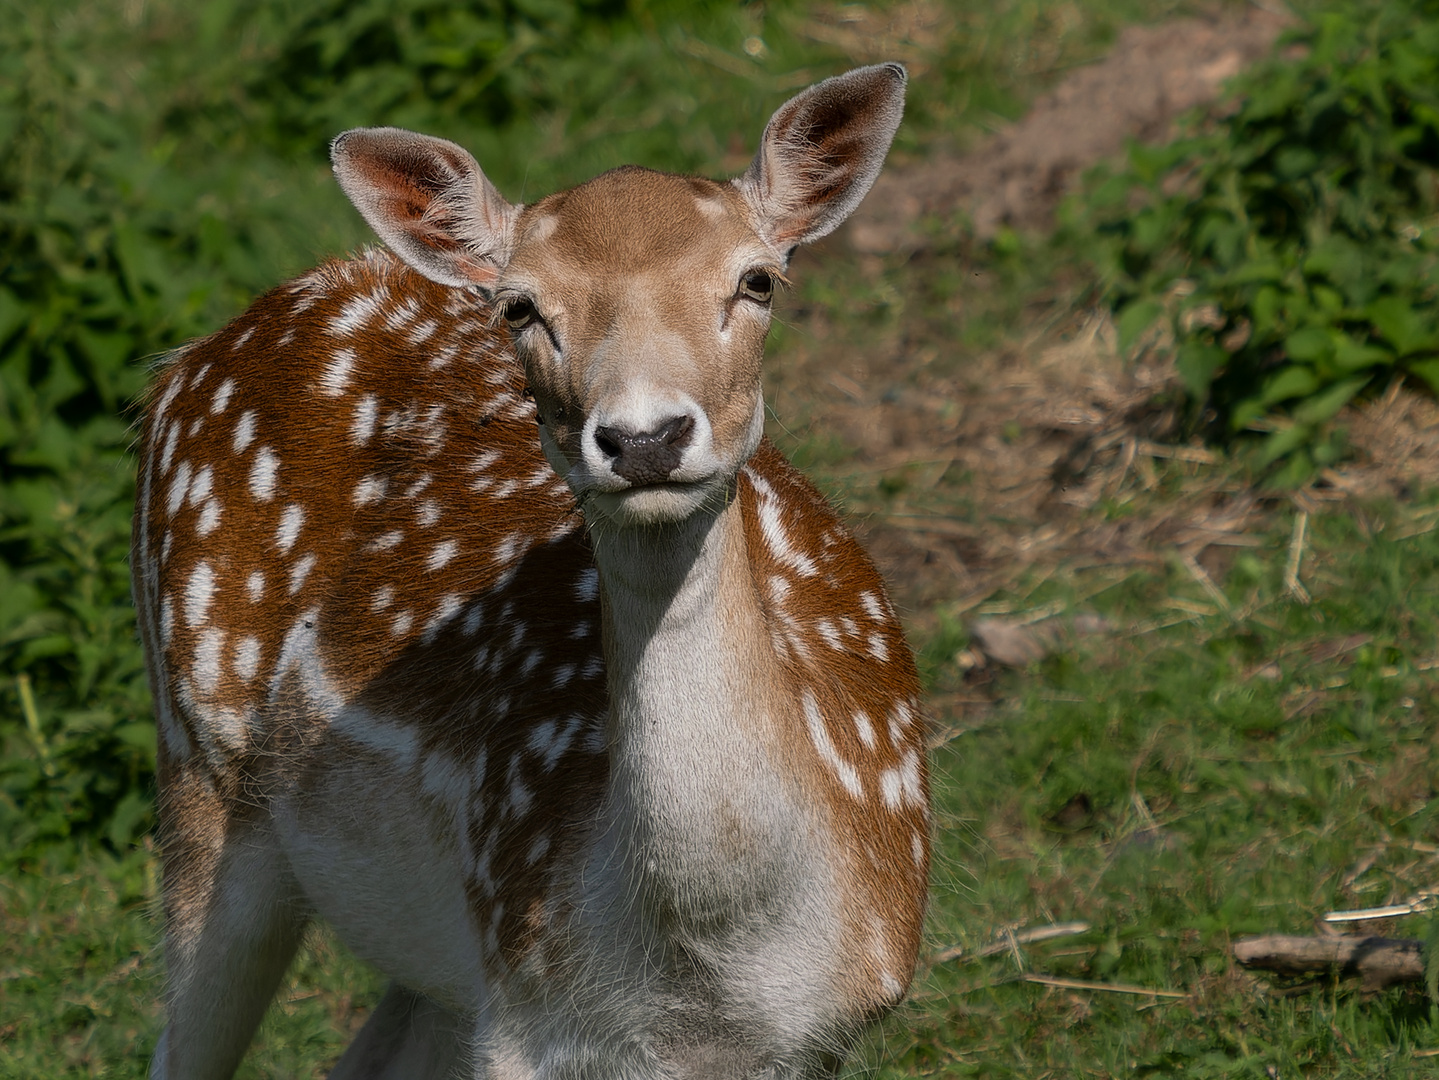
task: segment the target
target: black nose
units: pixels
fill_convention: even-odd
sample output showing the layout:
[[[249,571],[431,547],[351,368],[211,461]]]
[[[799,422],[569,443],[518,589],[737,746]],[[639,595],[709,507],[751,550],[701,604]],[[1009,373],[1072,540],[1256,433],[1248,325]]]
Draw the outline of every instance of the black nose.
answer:
[[[599,448],[609,459],[611,470],[634,486],[661,483],[667,480],[678,465],[693,433],[694,421],[690,415],[675,416],[650,432],[631,432],[618,427],[604,426],[595,428],[594,439]]]

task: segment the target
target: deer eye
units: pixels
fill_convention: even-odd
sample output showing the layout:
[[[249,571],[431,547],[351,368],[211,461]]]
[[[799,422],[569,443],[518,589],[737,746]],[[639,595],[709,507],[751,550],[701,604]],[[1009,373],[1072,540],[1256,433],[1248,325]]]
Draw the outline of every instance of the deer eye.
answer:
[[[518,298],[508,301],[505,305],[502,312],[502,317],[509,329],[515,331],[525,328],[538,320],[538,311],[530,300],[523,298]]]
[[[742,279],[739,291],[740,295],[765,305],[771,301],[774,289],[774,280],[770,273],[760,270],[749,271]]]

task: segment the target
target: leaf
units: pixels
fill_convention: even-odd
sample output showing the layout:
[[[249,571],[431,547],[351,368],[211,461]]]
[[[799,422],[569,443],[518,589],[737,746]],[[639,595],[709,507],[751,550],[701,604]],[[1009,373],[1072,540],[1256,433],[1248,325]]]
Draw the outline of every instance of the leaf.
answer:
[[[1177,371],[1187,391],[1194,397],[1202,400],[1208,396],[1213,379],[1229,359],[1229,354],[1220,346],[1189,342],[1180,346],[1176,360]]]
[[[1335,347],[1335,335],[1328,328],[1313,326],[1298,329],[1284,340],[1284,348],[1290,359],[1310,364],[1315,364],[1329,359],[1333,354]]]
[[[15,331],[27,321],[27,308],[11,289],[0,285],[0,348],[4,345]]]
[[[1260,404],[1266,407],[1297,397],[1304,397],[1315,392],[1321,383],[1312,369],[1299,365],[1290,365],[1267,380],[1259,397]]]
[[[1370,381],[1367,375],[1342,381],[1309,398],[1294,409],[1294,418],[1304,424],[1315,425],[1333,416],[1359,392]]]
[[[1368,367],[1380,365],[1389,366],[1394,364],[1394,356],[1389,350],[1381,346],[1365,342],[1356,341],[1351,335],[1344,334],[1337,340],[1333,360],[1334,365],[1342,372],[1356,371]]]
[[[1420,377],[1426,384],[1432,392],[1439,393],[1439,358],[1411,362],[1405,365],[1406,370]]]
[[[1414,353],[1439,348],[1439,337],[1431,320],[1424,318],[1406,299],[1391,295],[1382,297],[1368,305],[1366,313],[1382,336],[1393,345],[1398,356],[1402,357]]]
[[[132,789],[121,798],[111,815],[106,834],[108,840],[116,849],[123,849],[138,837],[151,814],[153,806],[151,800],[140,792]]]
[[[1155,324],[1163,314],[1163,305],[1154,299],[1136,301],[1127,305],[1115,320],[1120,353],[1126,357],[1139,338]]]
[[[1261,467],[1266,467],[1290,454],[1310,441],[1314,434],[1313,429],[1306,424],[1296,423],[1288,427],[1272,433],[1262,442],[1259,458]]]

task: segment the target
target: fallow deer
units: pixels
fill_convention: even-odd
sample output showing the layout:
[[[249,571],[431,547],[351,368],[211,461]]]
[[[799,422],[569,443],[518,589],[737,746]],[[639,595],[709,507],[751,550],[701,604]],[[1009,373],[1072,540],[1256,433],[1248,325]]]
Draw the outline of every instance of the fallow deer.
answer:
[[[794,247],[833,231],[873,184],[902,115],[905,71],[885,63],[817,83],[771,118],[749,171],[727,183],[624,167],[526,207],[506,202],[459,145],[391,128],[350,130],[331,147],[339,184],[389,248],[327,264],[265,295],[221,331],[177,350],[157,377],[143,422],[134,549],[135,590],[157,711],[168,1015],[151,1077],[202,1080],[232,1075],[311,919],[319,917],[393,982],[332,1074],[338,1077],[784,1077],[832,1075],[866,1024],[902,999],[916,963],[928,871],[927,781],[915,666],[879,574],[818,492],[762,436],[761,359],[775,293]]]

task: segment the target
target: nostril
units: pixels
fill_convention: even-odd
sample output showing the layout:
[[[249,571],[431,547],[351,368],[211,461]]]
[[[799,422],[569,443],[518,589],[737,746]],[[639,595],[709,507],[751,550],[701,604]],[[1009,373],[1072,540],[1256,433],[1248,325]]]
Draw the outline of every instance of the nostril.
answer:
[[[668,446],[678,449],[682,449],[688,445],[694,428],[694,419],[687,414],[673,418],[658,429],[655,434],[659,441]]]
[[[607,457],[616,458],[621,456],[627,435],[618,429],[611,427],[597,427],[594,433],[594,439],[599,448]]]
[[[679,465],[695,429],[695,420],[691,415],[683,414],[671,418],[651,431],[633,432],[614,426],[600,426],[595,429],[593,439],[600,450],[609,460],[609,465],[615,474],[636,486],[665,482]]]

